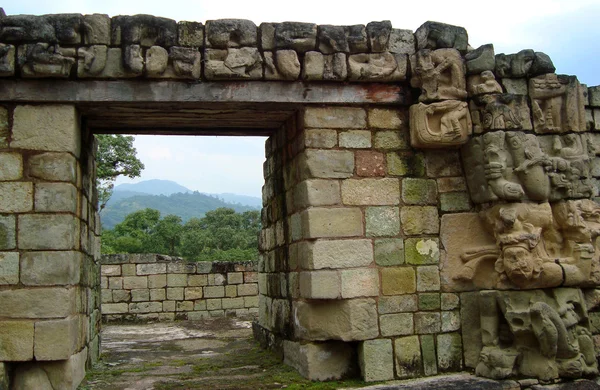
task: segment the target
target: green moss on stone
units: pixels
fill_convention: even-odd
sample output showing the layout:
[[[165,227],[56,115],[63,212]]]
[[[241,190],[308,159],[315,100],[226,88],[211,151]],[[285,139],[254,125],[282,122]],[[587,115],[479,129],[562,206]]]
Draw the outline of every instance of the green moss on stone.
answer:
[[[383,266],[403,265],[405,256],[404,249],[404,241],[400,238],[390,238],[388,239],[379,239],[375,240],[374,251],[376,264]]]
[[[418,297],[419,302],[418,304],[419,310],[440,310],[440,295],[437,293],[425,293],[423,294],[419,294]]]

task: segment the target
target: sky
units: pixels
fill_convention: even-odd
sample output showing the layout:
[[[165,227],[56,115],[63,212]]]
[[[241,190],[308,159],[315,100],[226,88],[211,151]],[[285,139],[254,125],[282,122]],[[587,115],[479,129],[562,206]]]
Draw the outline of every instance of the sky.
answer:
[[[415,30],[427,19],[465,27],[469,35],[469,43],[473,48],[492,42],[496,53],[514,53],[526,48],[544,52],[552,58],[558,73],[577,75],[580,81],[590,86],[600,84],[600,25],[596,22],[600,11],[600,0],[506,0],[499,2],[446,0],[410,1],[342,2],[322,0],[303,0],[299,2],[234,0],[221,1],[109,0],[28,0],[13,2],[4,6],[5,14],[102,13],[112,16],[144,13],[173,19],[204,22],[208,20],[227,18],[249,19],[256,23],[293,21],[340,25],[363,24],[373,21],[390,20],[394,28]],[[151,179],[164,179],[173,180],[193,190],[211,193],[229,192],[260,197],[263,182],[262,165],[264,158],[264,138],[137,136],[135,144],[139,157],[146,167],[140,179],[119,179],[116,184]]]

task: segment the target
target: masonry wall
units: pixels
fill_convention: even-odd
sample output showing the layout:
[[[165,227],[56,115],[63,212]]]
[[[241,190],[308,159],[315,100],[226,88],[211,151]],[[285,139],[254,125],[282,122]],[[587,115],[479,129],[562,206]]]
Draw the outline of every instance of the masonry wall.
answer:
[[[154,254],[120,254],[103,256],[101,269],[102,307],[102,316],[104,321],[139,321],[151,320],[168,321],[177,320],[194,320],[210,317],[225,316],[252,317],[258,314],[258,276],[256,262],[190,262],[180,258]]]

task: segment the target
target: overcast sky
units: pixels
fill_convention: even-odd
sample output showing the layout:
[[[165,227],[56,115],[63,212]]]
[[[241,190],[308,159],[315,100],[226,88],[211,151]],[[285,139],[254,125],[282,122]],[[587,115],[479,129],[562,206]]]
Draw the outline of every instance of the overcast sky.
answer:
[[[468,30],[470,46],[476,47],[493,42],[496,53],[512,53],[528,48],[547,53],[552,58],[558,73],[578,75],[580,81],[589,85],[600,85],[600,27],[597,21],[600,10],[600,0],[505,0],[500,2],[431,0],[427,1],[364,1],[344,2],[320,0],[304,0],[295,2],[236,0],[219,1],[199,0],[193,2],[144,0],[23,0],[4,5],[6,14],[89,13],[104,13],[112,16],[144,13],[180,20],[201,21],[224,18],[239,18],[252,20],[256,23],[294,21],[341,25],[365,24],[371,21],[391,20],[393,27],[416,30],[424,21],[433,20],[463,26]],[[231,192],[260,197],[262,183],[262,163],[264,159],[264,138],[171,137],[141,136],[136,139],[137,156],[147,165],[142,177],[133,181],[152,179],[171,179],[191,189],[210,193]],[[118,183],[132,182],[128,179]]]

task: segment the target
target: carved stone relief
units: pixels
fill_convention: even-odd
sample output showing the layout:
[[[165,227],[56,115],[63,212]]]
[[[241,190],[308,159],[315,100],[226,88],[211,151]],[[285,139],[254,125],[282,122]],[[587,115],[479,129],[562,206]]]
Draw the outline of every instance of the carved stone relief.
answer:
[[[305,54],[304,61],[304,66],[302,72],[302,78],[306,80],[346,80],[348,74],[346,58],[346,54],[342,53],[337,53],[329,55],[324,55],[319,52],[312,51]]]
[[[83,47],[78,49],[78,77],[84,78],[88,77],[101,78],[114,78],[137,77],[141,74],[136,74],[125,68],[122,53],[122,49],[118,48],[109,48],[103,45],[96,45],[88,47]]]
[[[502,93],[502,88],[495,78],[493,72],[489,71],[483,71],[477,75],[469,76],[467,80],[467,87],[469,96],[475,96],[485,94]]]
[[[474,97],[470,103],[470,109],[474,127],[473,132],[477,134],[492,130],[505,130],[518,129],[531,130],[532,128],[527,97],[522,95],[502,94],[487,94]]]
[[[551,74],[548,74],[530,79],[529,84],[529,92],[531,99],[534,128],[537,133],[560,133],[570,131],[585,131],[585,115],[583,90],[576,77],[570,76]]]
[[[280,50],[276,52],[263,52],[265,63],[265,79],[270,80],[297,80],[300,74],[301,68],[297,53],[292,50]]]
[[[421,89],[420,102],[426,102],[439,100],[454,99],[460,100],[467,97],[465,78],[465,71],[463,61],[459,52],[454,49],[439,49],[433,51],[426,49],[417,52],[411,59],[411,64],[414,73],[410,83],[413,87]]]
[[[323,25],[318,26],[318,50],[324,54],[329,54],[341,52],[348,53],[354,53],[367,52],[368,50],[367,31],[364,25],[343,26]]]
[[[349,55],[349,67],[350,81],[398,81],[405,80],[408,68],[408,63],[407,56],[403,55],[395,55],[388,52],[384,53],[366,53]]]
[[[237,49],[233,48],[224,50],[216,49],[205,49],[205,75],[207,79],[212,80],[237,79],[248,79],[257,80],[262,78],[262,58],[257,48],[244,47]]]
[[[66,49],[62,48],[58,45],[52,45],[45,43],[24,45],[19,47],[18,60],[23,77],[39,77],[62,78],[68,78],[75,61],[76,53],[75,49]]]
[[[502,379],[514,376],[536,377],[546,381],[561,377],[574,378],[597,374],[598,372],[589,320],[583,295],[579,289],[558,288],[551,290],[538,290],[522,292],[500,291],[483,291],[479,293],[479,308],[480,312],[482,348],[476,371],[477,375],[497,379]]]
[[[413,147],[420,148],[436,148],[452,146],[460,146],[468,141],[468,137],[471,132],[472,125],[467,103],[454,100],[448,100],[440,102],[428,104],[419,103],[410,107],[410,121],[411,143]]]
[[[590,162],[597,152],[587,136],[575,134],[548,136],[538,136],[517,131],[506,132],[496,131],[472,138],[462,149],[463,163],[473,203],[483,203],[497,200],[514,201],[528,199],[538,201],[555,201],[563,199],[584,198],[594,196],[595,192],[590,173]]]
[[[14,75],[15,71],[15,50],[16,52],[15,46],[7,44],[0,44],[0,76],[10,76]]]
[[[195,79],[199,79],[201,69],[200,65],[201,61],[201,56],[199,51],[193,48],[171,47],[168,52],[163,48],[158,46],[154,46],[146,51],[146,72],[148,77],[159,78],[174,78]]]
[[[232,47],[253,46],[255,47],[257,43],[257,29],[255,24],[251,20],[237,19],[221,19],[217,20],[211,20],[206,22],[206,31],[207,47],[212,48],[219,48],[224,49]]]

